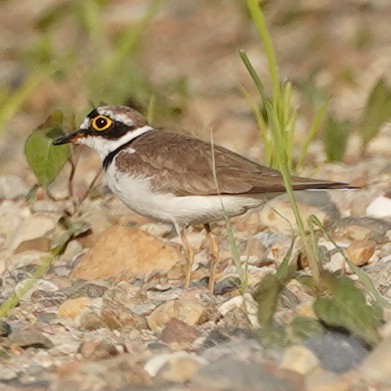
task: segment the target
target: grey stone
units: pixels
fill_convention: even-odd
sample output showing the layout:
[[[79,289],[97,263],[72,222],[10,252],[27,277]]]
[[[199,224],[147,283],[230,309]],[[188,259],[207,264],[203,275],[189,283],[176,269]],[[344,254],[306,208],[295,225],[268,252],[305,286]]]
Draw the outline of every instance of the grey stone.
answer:
[[[339,332],[327,331],[305,341],[305,345],[317,356],[323,366],[326,370],[339,373],[344,372],[353,368],[363,361],[369,352],[369,348],[362,342],[353,336],[344,334]]]
[[[13,175],[5,176],[0,177],[0,199],[14,199],[19,198],[24,196],[28,193],[29,189],[25,182],[19,176]]]
[[[190,384],[197,387],[204,388],[211,391],[213,390],[248,391],[295,391],[299,389],[291,382],[286,379],[278,377],[273,373],[268,371],[265,367],[257,363],[249,363],[227,358],[202,367],[199,371],[193,378]]]

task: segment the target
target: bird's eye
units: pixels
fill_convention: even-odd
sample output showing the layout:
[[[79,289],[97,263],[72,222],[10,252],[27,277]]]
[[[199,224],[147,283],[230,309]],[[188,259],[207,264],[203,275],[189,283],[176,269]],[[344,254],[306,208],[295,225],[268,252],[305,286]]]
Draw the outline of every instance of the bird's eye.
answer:
[[[112,124],[112,120],[106,116],[100,115],[93,119],[91,124],[92,128],[96,131],[103,131],[109,128]]]

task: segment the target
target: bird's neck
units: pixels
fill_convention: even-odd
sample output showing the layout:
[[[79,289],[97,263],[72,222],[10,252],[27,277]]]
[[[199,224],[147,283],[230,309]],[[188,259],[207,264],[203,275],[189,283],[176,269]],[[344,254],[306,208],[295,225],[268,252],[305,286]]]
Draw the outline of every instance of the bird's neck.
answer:
[[[95,143],[94,149],[96,149],[102,161],[104,169],[108,167],[116,155],[122,150],[129,147],[134,141],[144,134],[153,130],[154,130],[151,126],[147,125],[127,133],[118,139],[114,140],[100,140]],[[95,145],[100,142],[100,145]]]
[[[141,127],[131,130],[124,134],[120,137],[115,139],[111,138],[107,138],[100,136],[89,136],[81,138],[79,141],[80,144],[84,144],[91,148],[96,150],[100,157],[103,163],[107,160],[110,156],[114,157],[116,151],[118,151],[126,147],[131,143],[142,135],[155,129],[150,126],[146,125]]]

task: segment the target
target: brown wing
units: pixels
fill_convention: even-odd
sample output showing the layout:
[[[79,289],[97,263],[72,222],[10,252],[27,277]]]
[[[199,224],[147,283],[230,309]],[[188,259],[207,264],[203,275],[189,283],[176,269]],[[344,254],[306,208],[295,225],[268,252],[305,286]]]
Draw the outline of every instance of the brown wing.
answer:
[[[121,170],[135,173],[144,172],[146,176],[150,177],[156,190],[171,192],[178,195],[214,195],[218,194],[213,174],[211,145],[201,140],[186,136],[182,134],[157,131],[151,131],[141,136],[134,141],[131,146],[136,152],[131,154],[122,151],[117,157],[116,162]],[[239,195],[284,192],[285,190],[280,172],[260,165],[222,147],[214,146],[214,154],[216,175],[220,194],[235,194]],[[292,177],[294,190],[341,188],[347,188],[347,184],[296,177]]]

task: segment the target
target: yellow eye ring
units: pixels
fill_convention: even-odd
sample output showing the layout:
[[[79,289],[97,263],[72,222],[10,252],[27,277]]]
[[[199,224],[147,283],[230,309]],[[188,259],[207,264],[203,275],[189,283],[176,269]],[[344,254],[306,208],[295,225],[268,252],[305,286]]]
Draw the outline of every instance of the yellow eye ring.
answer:
[[[112,124],[112,120],[109,118],[103,115],[99,115],[93,119],[91,124],[92,128],[96,131],[103,131],[108,129]]]

